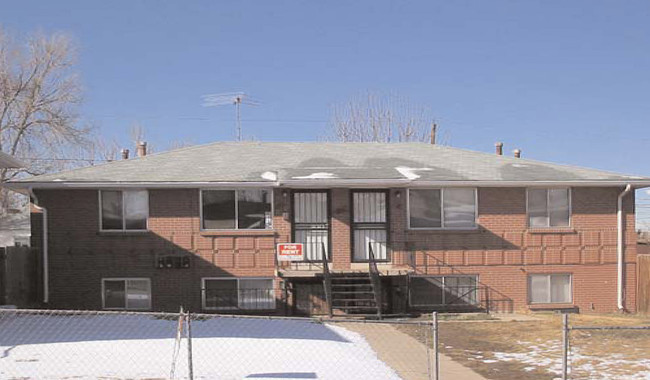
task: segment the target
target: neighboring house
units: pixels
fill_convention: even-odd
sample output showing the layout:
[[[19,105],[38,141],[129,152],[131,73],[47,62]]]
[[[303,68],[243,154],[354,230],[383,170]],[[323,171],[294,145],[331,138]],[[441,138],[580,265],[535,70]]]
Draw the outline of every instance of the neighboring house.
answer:
[[[24,168],[25,164],[19,160],[10,155],[0,151],[0,168],[6,168],[13,169]]]
[[[262,143],[242,142],[204,145],[11,182],[10,188],[30,194],[43,213],[33,215],[32,247],[44,247],[44,299],[51,308],[161,310],[177,310],[180,305],[193,311],[239,311],[290,314],[327,312],[329,294],[335,312],[375,313],[377,302],[384,304],[383,312],[396,314],[418,310],[487,308],[499,311],[522,311],[538,309],[576,309],[586,312],[636,311],[636,242],[633,188],[650,186],[650,179],[420,143]],[[304,243],[304,260],[297,262],[277,261],[275,244],[287,242]],[[329,255],[328,272],[322,265],[323,250]]]
[[[21,246],[30,246],[30,240],[31,231],[30,220],[30,213],[26,210],[15,210],[18,212],[7,213],[1,216],[0,217],[0,247]]]

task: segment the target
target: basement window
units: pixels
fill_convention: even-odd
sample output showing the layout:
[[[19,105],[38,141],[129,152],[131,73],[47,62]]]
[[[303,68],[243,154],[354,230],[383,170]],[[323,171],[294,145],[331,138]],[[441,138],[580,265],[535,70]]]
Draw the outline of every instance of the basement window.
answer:
[[[151,290],[150,279],[146,278],[107,278],[102,280],[102,300],[104,309],[119,310],[146,310],[151,309]]]
[[[536,188],[527,190],[527,206],[529,227],[537,228],[550,227],[568,227],[570,224],[570,189],[566,188],[562,188],[542,189]]]
[[[99,192],[100,202],[100,219],[101,223],[100,230],[105,231],[143,231],[147,230],[147,222],[149,211],[149,199],[147,190],[130,190],[126,191],[112,190],[103,190]]]
[[[267,278],[203,278],[203,308],[207,310],[264,310],[275,309],[275,300],[273,283],[273,279]]]
[[[409,290],[409,302],[411,306],[439,306],[452,305],[456,306],[463,305],[476,305],[478,302],[478,280],[477,276],[471,275],[454,275],[450,276],[411,276]]]
[[[443,189],[409,189],[408,196],[409,228],[414,229],[467,229],[476,227],[476,213],[477,211],[476,188],[445,188]]]
[[[244,190],[205,190],[201,191],[202,215],[202,229],[207,230],[226,230],[249,229],[272,229],[272,199],[271,191],[266,189],[246,189]]]
[[[570,274],[533,274],[528,276],[529,290],[529,299],[530,303],[572,303],[572,279]]]

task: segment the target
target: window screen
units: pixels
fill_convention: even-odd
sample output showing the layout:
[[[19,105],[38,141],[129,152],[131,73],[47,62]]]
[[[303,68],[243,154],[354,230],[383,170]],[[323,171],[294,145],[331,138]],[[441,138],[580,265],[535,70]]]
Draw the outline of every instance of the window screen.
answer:
[[[535,274],[529,276],[529,297],[531,303],[572,303],[572,294],[571,275],[567,274]]]

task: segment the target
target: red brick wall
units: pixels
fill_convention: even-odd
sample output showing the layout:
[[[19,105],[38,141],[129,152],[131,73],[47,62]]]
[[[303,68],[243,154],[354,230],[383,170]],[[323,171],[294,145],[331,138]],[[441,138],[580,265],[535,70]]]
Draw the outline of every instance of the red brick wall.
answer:
[[[50,307],[65,308],[101,309],[101,279],[109,277],[146,277],[151,279],[152,293],[152,309],[157,310],[177,310],[180,304],[191,310],[199,311],[201,307],[201,277],[254,276],[275,277],[275,243],[290,240],[290,226],[288,222],[288,206],[279,190],[274,195],[274,231],[230,232],[201,232],[199,216],[199,192],[195,189],[175,190],[150,190],[149,232],[139,233],[99,232],[99,215],[98,194],[96,190],[57,190],[37,191],[39,200],[48,210],[49,225],[50,287]],[[157,269],[155,265],[158,254],[192,253],[191,269]],[[40,241],[40,230],[34,230],[34,241]]]
[[[50,307],[101,309],[101,277],[149,277],[152,282],[154,310],[176,310],[180,303],[192,310],[201,310],[200,282],[202,277],[247,276],[275,277],[275,243],[291,241],[289,190],[279,189],[274,190],[274,231],[200,232],[199,193],[196,189],[150,190],[149,233],[100,233],[97,190],[38,190],[37,194],[41,203],[48,209],[50,234]],[[409,231],[406,227],[406,189],[393,189],[390,193],[390,238],[393,249],[393,263],[412,269],[419,274],[465,273],[479,275],[480,283],[490,289],[490,299],[511,310],[527,310],[527,274],[543,272],[573,273],[574,303],[583,311],[610,312],[616,309],[616,198],[622,188],[574,188],[572,192],[572,228],[568,230],[528,230],[526,217],[525,188],[480,188],[478,195],[479,228],[475,231]],[[333,267],[337,269],[350,268],[350,192],[346,189],[331,189]],[[627,308],[635,311],[636,237],[634,233],[634,200],[632,195],[625,198],[626,220],[626,258]],[[191,269],[155,269],[157,254],[191,252],[193,259]],[[34,230],[34,242],[40,241],[40,230]]]
[[[617,196],[623,189],[613,188],[572,188],[572,208],[571,229],[528,229],[526,214],[526,190],[522,188],[480,188],[478,194],[478,230],[460,232],[408,230],[406,226],[406,190],[396,189],[391,191],[392,213],[392,240],[396,250],[396,259],[405,264],[412,262],[417,274],[471,274],[479,276],[479,281],[513,310],[528,310],[527,281],[528,274],[553,272],[573,274],[574,305],[582,311],[616,312],[617,272],[617,221],[616,216]],[[626,309],[636,311],[636,240],[634,224],[634,198],[632,194],[624,199],[626,232]]]

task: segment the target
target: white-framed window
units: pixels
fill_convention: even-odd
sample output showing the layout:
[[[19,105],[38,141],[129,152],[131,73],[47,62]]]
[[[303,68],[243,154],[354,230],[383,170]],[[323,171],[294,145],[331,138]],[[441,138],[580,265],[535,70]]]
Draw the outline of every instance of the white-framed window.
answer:
[[[528,277],[529,301],[531,304],[536,303],[572,303],[572,278],[571,274],[530,274]]]
[[[201,190],[201,228],[204,230],[226,230],[249,229],[272,229],[272,190],[268,189],[241,189],[239,190]]]
[[[409,287],[409,302],[411,306],[419,306],[423,307],[430,306],[453,305],[478,305],[478,276],[472,275],[425,276],[411,276]]]
[[[273,278],[202,278],[202,297],[203,309],[208,310],[234,310],[238,309],[247,310],[266,310],[275,309],[275,305],[274,282]]]
[[[467,229],[476,228],[477,206],[477,192],[476,188],[444,188],[440,189],[408,189],[408,223],[410,229]]]
[[[149,278],[102,278],[102,304],[104,309],[115,310],[147,310],[151,309],[151,283]]]
[[[537,228],[552,227],[566,227],[570,226],[571,203],[571,193],[570,188],[529,188],[527,191],[527,201],[528,223],[529,227]]]
[[[147,190],[99,190],[100,217],[100,231],[146,231],[149,212],[149,198]]]

